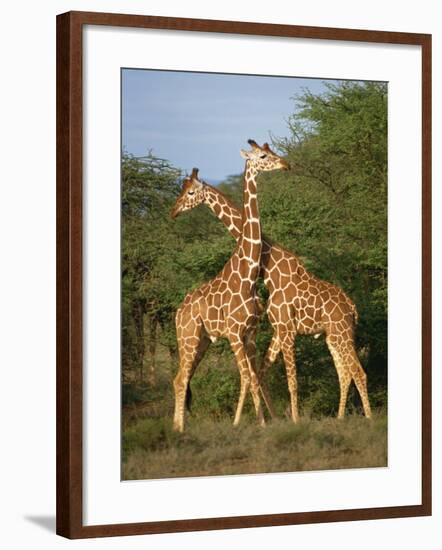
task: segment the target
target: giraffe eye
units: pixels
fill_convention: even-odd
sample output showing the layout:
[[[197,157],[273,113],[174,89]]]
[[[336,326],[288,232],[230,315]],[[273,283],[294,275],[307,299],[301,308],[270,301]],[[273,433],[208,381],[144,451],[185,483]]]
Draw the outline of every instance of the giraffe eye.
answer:
[[[194,193],[194,191],[188,191],[189,196],[190,195],[193,195]]]
[[[260,160],[261,159],[267,158],[265,157],[268,155],[264,154],[260,156]]]

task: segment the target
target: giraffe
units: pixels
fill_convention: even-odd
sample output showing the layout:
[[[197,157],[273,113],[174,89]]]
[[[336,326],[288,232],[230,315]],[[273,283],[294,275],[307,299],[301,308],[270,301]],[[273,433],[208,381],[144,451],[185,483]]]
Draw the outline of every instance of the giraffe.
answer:
[[[316,339],[323,333],[337,372],[340,388],[340,398],[337,418],[343,418],[350,384],[354,381],[360,396],[366,418],[372,417],[368,395],[366,374],[360,363],[355,347],[354,332],[358,317],[356,307],[349,297],[337,286],[316,277],[305,269],[298,257],[277,244],[271,243],[264,235],[262,242],[260,273],[269,292],[267,311],[268,317],[273,329],[273,337],[258,373],[265,402],[274,417],[270,402],[266,397],[267,391],[264,376],[269,367],[273,364],[280,352],[282,352],[286,369],[290,399],[291,417],[294,423],[298,421],[297,382],[295,356],[295,339],[298,334],[313,335]],[[191,176],[184,179],[181,192],[173,209],[173,217],[202,204],[206,204],[223,223],[237,242],[241,235],[241,214],[238,208],[224,195],[217,189],[198,179],[198,171],[195,169]],[[271,151],[267,145],[266,150]]]
[[[252,394],[256,415],[261,426],[265,422],[260,400],[260,388],[255,366],[256,347],[255,343],[256,325],[260,310],[256,290],[256,281],[258,277],[262,244],[260,222],[258,209],[256,177],[259,172],[280,169],[288,169],[288,164],[284,159],[266,149],[260,147],[252,140],[247,140],[251,147],[250,151],[241,150],[241,155],[245,160],[243,199],[243,207],[240,216],[240,233],[235,250],[220,273],[213,279],[188,294],[176,314],[176,328],[180,360],[179,369],[174,381],[175,398],[174,429],[178,431],[184,431],[184,409],[191,377],[210,343],[220,337],[225,337],[229,340],[240,374],[240,394],[234,419],[234,426],[239,423],[246,395],[249,389]]]

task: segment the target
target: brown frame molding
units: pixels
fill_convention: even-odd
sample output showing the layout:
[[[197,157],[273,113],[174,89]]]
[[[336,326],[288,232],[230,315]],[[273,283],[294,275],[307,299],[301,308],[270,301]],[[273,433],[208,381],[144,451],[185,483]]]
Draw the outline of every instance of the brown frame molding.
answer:
[[[431,35],[407,33],[208,20],[86,12],[69,12],[57,16],[57,481],[57,533],[68,538],[80,538],[283,525],[421,516],[431,515]],[[422,47],[422,501],[421,505],[326,511],[136,523],[82,526],[83,459],[82,455],[82,210],[82,27],[88,25],[97,25],[271,36],[416,45]]]

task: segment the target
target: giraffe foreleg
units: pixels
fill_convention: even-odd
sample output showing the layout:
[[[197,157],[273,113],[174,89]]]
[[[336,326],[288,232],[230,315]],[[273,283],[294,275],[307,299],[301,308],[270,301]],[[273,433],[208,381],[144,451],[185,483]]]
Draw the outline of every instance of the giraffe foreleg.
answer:
[[[252,361],[250,361],[247,352],[247,344],[239,337],[232,337],[230,340],[232,350],[235,356],[241,379],[241,384],[240,397],[238,403],[234,421],[234,425],[238,424],[240,420],[247,390],[250,388],[255,408],[257,418],[260,425],[265,425],[265,422],[260,399],[260,386],[258,377]]]
[[[271,417],[275,419],[276,415],[265,378],[268,369],[272,366],[276,359],[280,351],[279,340],[275,332],[268,348],[265,356],[257,372],[259,378],[261,389],[262,396]]]
[[[235,414],[233,425],[236,426],[238,425],[240,421],[245,400],[248,391],[250,387],[250,378],[248,372],[241,372],[240,375],[240,393]]]
[[[262,373],[262,369],[257,369],[256,360],[256,329],[249,333],[245,340],[246,344],[246,349],[251,365],[252,370],[256,373],[258,377],[261,395],[266,406],[272,419],[276,417],[274,410],[273,404],[271,399],[269,393],[268,389],[263,379]]]

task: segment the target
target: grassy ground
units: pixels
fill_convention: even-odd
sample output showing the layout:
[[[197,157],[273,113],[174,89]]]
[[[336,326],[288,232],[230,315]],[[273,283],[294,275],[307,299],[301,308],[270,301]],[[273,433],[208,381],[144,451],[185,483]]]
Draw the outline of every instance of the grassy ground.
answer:
[[[306,378],[301,387],[307,390],[301,397],[301,421],[295,425],[283,415],[288,401],[283,365],[276,366],[269,377],[270,388],[274,401],[279,418],[268,422],[265,428],[258,427],[250,398],[248,398],[240,425],[233,428],[233,415],[239,392],[238,374],[231,362],[215,351],[200,366],[192,382],[194,396],[192,414],[186,414],[185,431],[182,435],[171,430],[174,403],[172,381],[176,366],[165,356],[158,364],[156,384],[126,384],[123,388],[123,439],[122,478],[127,480],[195,476],[242,474],[352,468],[382,467],[387,465],[387,416],[385,407],[377,406],[372,421],[367,420],[349,399],[346,419],[336,420],[336,410],[324,409],[325,392],[311,391],[313,383]],[[334,389],[330,401],[338,407],[338,382],[331,378],[328,384]],[[336,376],[330,368],[330,377]]]
[[[252,418],[245,418],[240,426],[234,428],[230,418],[217,421],[208,420],[195,422],[189,421],[184,435],[172,432],[170,419],[163,420],[146,418],[137,422],[124,433],[124,447],[123,479],[134,479],[275,472],[350,468],[378,467],[387,465],[387,424],[385,415],[377,415],[371,422],[360,416],[351,416],[342,421],[332,418],[305,420],[294,426],[289,420],[275,420],[263,428],[258,427]]]

